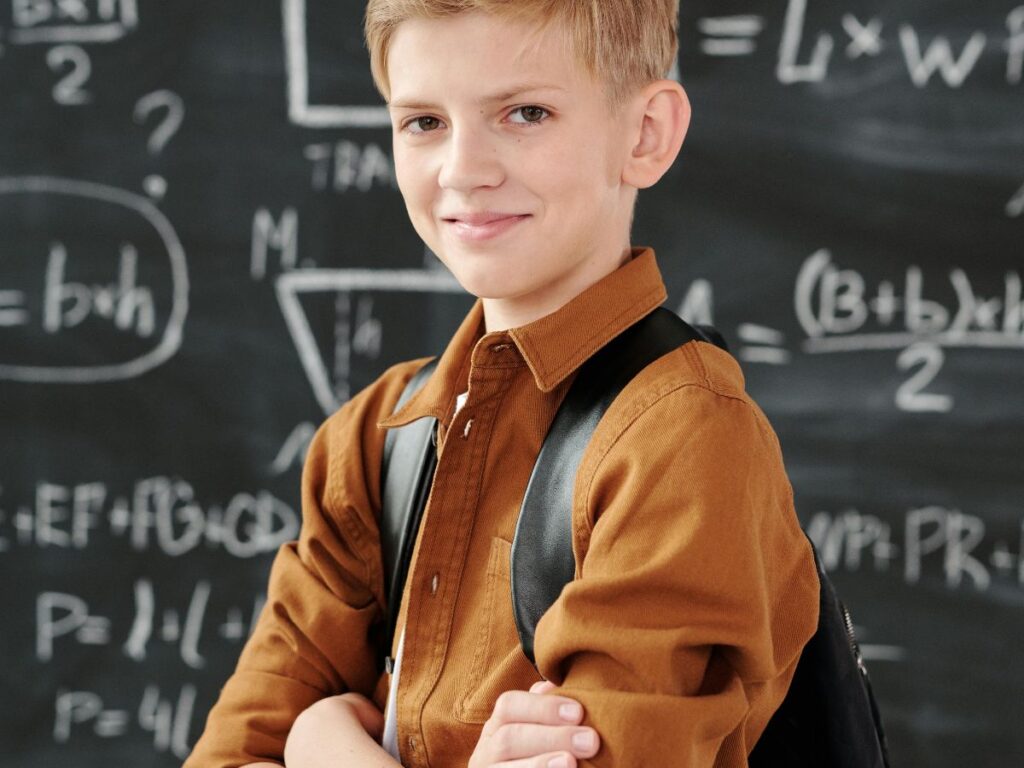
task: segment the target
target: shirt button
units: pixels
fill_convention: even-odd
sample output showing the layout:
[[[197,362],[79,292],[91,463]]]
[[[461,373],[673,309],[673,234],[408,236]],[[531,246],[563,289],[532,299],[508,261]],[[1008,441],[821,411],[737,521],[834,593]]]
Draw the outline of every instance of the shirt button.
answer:
[[[502,343],[500,344],[496,344],[491,347],[491,351],[496,352],[500,352],[508,349],[511,345],[507,343]]]
[[[436,594],[439,582],[439,574],[435,573],[432,578],[431,583],[431,595]]]
[[[417,745],[417,741],[415,736],[410,736],[408,740],[409,745],[411,749],[415,750]]]
[[[467,439],[473,421],[472,417],[466,421],[464,431],[462,435],[463,439]]]

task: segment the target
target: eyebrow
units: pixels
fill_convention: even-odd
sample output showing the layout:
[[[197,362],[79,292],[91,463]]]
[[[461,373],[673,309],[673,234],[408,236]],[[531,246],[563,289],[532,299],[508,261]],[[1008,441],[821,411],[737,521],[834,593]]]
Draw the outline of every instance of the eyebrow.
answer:
[[[555,85],[536,83],[523,83],[511,87],[501,92],[482,97],[476,101],[480,104],[484,104],[505,101],[525,93],[548,90],[563,92],[567,89]],[[433,109],[438,105],[410,100],[388,102],[388,109]]]

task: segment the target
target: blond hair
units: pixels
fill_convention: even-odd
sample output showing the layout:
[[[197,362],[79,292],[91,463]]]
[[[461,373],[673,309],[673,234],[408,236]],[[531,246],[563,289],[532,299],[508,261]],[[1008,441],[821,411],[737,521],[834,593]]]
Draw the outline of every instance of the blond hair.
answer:
[[[560,23],[570,51],[594,78],[603,83],[609,104],[620,106],[635,89],[668,75],[677,54],[678,46],[677,32],[679,0],[369,0],[365,16],[364,33],[371,60],[371,72],[375,85],[385,101],[390,101],[390,86],[387,67],[389,45],[396,28],[401,22],[416,18],[438,19],[472,11],[480,11],[511,20],[536,23],[542,30],[553,22]]]

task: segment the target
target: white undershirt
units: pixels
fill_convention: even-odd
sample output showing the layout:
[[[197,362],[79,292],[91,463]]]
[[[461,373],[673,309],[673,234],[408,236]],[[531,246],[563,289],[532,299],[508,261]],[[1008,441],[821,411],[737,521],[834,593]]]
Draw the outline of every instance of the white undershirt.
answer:
[[[398,686],[404,643],[404,625],[399,639],[393,671],[391,678],[385,712],[385,722],[382,740],[382,746],[395,760],[400,762],[400,756],[397,744],[397,726],[395,712]],[[465,403],[468,392],[457,395],[455,410],[453,414],[453,418]]]

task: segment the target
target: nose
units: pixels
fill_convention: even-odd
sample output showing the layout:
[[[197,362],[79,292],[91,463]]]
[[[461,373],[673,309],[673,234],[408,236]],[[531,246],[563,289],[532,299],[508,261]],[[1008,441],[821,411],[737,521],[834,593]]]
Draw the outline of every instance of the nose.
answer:
[[[438,178],[438,184],[442,188],[465,192],[480,187],[491,187],[500,185],[505,176],[497,145],[488,139],[486,131],[472,128],[463,127],[451,130]]]

